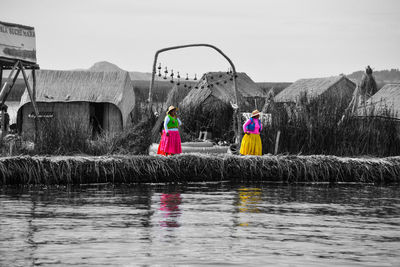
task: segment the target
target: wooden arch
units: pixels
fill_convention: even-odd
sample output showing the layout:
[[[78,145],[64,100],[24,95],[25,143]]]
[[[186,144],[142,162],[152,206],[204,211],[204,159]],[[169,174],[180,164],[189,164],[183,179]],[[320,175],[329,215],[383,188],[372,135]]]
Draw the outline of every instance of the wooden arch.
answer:
[[[211,48],[215,50],[225,58],[229,63],[233,73],[234,97],[235,103],[231,104],[234,109],[234,121],[236,121],[236,126],[235,131],[236,142],[240,143],[240,116],[238,99],[237,84],[237,75],[235,66],[230,58],[220,49],[213,45],[207,44],[188,44],[184,45],[168,47],[158,50],[155,54],[152,71],[152,77],[150,82],[149,95],[148,100],[150,108],[151,108],[153,100],[152,94],[156,72],[156,67],[159,54],[167,51],[179,49],[191,47],[207,47]],[[236,116],[236,120],[235,119]]]

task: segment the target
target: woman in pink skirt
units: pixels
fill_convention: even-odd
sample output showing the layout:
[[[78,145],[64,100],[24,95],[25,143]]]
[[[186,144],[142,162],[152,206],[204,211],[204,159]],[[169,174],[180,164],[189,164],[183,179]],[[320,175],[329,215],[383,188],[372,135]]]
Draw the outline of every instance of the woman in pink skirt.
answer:
[[[167,115],[164,120],[164,132],[165,132],[163,140],[162,139],[163,143],[161,150],[166,154],[164,155],[171,155],[178,154],[182,153],[181,142],[181,140],[179,132],[179,126],[182,124],[176,114],[177,108],[173,106],[170,106],[167,111]]]
[[[157,154],[164,155],[165,155],[165,152],[162,150],[164,145],[165,136],[164,125],[163,127],[164,122],[163,121],[162,126],[160,130],[160,137],[161,135],[160,141],[157,152]]]

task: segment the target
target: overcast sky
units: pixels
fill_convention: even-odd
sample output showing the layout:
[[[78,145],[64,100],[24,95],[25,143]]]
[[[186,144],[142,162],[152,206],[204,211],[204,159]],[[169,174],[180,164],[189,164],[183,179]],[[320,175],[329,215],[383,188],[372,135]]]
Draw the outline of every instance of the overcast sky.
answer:
[[[378,70],[382,69],[399,68],[400,52],[400,0],[262,0],[192,0],[4,0],[0,0],[0,20],[35,27],[38,64],[44,69],[66,69],[89,68],[94,62],[106,60],[130,71],[150,72],[155,51],[164,47],[192,43],[210,43],[220,48],[232,59],[238,71],[245,72],[256,81],[293,81],[300,78],[331,76],[363,69],[367,64]],[[207,48],[193,48],[163,53],[159,60],[164,65],[184,73],[200,75],[208,71],[226,70],[230,65],[218,54]]]

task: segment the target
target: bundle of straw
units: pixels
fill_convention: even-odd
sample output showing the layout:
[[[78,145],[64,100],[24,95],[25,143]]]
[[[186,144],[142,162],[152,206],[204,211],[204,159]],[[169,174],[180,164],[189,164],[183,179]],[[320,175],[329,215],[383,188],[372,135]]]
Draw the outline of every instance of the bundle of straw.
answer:
[[[204,154],[183,154],[173,157],[147,156],[69,157],[65,156],[61,157],[6,157],[0,159],[0,185],[15,184],[72,184],[95,183],[117,183],[192,182],[237,181],[246,182],[253,181],[295,183],[309,183],[322,182],[334,184],[342,182],[361,183],[400,183],[400,157],[382,158],[343,158],[332,156],[261,156],[208,155]]]

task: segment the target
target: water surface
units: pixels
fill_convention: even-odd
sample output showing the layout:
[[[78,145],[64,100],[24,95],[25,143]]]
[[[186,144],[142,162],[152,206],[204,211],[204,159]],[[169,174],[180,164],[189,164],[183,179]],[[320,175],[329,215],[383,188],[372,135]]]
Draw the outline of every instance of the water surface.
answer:
[[[301,266],[400,266],[400,186],[382,187],[359,185],[330,187],[326,185],[312,186],[295,186],[263,184],[242,184],[219,183],[213,184],[163,185],[95,185],[64,187],[0,187],[0,266],[63,266],[67,265],[92,266],[169,265],[244,265]]]

